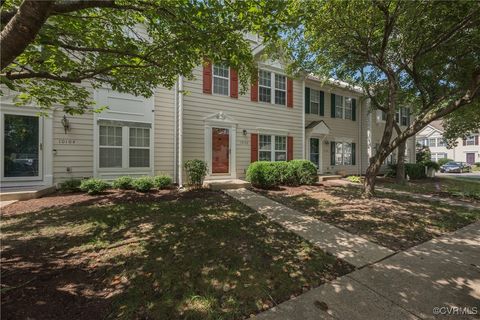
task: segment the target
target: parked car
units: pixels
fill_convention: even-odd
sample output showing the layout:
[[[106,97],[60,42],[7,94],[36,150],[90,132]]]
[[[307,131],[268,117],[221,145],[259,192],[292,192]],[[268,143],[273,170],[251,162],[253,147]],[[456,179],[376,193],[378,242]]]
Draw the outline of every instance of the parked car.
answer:
[[[451,161],[445,164],[440,167],[440,172],[444,173],[456,173],[471,172],[471,167],[468,163]]]

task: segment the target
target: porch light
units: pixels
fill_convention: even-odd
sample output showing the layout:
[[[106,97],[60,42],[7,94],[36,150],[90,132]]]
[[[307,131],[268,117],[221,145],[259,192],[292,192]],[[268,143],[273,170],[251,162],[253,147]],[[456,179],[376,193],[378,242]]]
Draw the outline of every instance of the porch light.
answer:
[[[245,129],[243,129],[243,135],[246,136],[247,134],[247,130]]]
[[[62,120],[61,121],[62,126],[64,127],[65,133],[66,135],[67,133],[70,129],[70,123],[66,116],[67,115],[64,115]]]
[[[326,140],[323,142],[327,145],[330,144],[330,141]]]

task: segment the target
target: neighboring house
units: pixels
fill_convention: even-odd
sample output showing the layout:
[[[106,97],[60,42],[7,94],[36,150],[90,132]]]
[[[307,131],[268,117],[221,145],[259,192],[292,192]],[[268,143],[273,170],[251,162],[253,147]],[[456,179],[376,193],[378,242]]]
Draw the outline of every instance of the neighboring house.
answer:
[[[109,106],[102,112],[75,116],[65,115],[60,106],[47,117],[38,117],[33,106],[15,107],[7,95],[2,100],[0,131],[3,148],[0,167],[2,186],[50,185],[72,178],[97,177],[109,179],[124,175],[139,176],[166,173],[181,185],[185,179],[183,165],[186,160],[201,159],[206,161],[209,169],[207,179],[243,179],[249,163],[259,160],[283,161],[293,159],[310,159],[317,165],[319,173],[363,174],[368,166],[368,162],[381,138],[383,123],[380,114],[370,112],[368,102],[359,91],[340,83],[325,85],[314,76],[292,79],[287,77],[282,64],[277,61],[259,61],[259,79],[243,94],[239,93],[239,81],[235,71],[220,64],[208,64],[195,68],[193,81],[180,77],[174,89],[158,88],[150,99],[116,92],[106,88],[91,91],[98,106]],[[414,162],[414,140],[410,139],[407,150],[408,161]],[[263,48],[262,44],[252,40],[253,55],[259,56]]]
[[[457,141],[457,146],[448,149],[443,136],[444,131],[441,120],[435,120],[419,132],[416,139],[417,143],[423,146],[428,146],[431,152],[431,160],[436,161],[443,158],[451,159],[460,162],[465,162],[471,164],[473,164],[480,161],[480,150],[479,139],[480,131],[470,136],[466,139],[459,138]]]

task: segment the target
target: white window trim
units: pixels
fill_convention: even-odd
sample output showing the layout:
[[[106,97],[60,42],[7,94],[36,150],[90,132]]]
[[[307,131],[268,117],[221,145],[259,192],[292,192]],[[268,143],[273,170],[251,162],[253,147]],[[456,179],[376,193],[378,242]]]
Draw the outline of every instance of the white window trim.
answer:
[[[135,127],[128,127],[128,158],[127,160],[129,169],[134,168],[142,169],[146,169],[151,167],[150,158],[149,161],[149,166],[147,167],[131,167],[130,162],[130,149],[145,149],[150,150],[149,156],[151,152],[151,148],[152,142],[151,144],[151,139],[149,138],[149,146],[147,147],[131,146],[130,143],[130,130],[131,128],[140,129],[148,129],[149,131],[149,137],[152,137],[151,136],[151,128]]]
[[[215,95],[225,97],[229,97],[231,93],[230,90],[230,81],[231,71],[229,67],[227,65],[228,73],[228,77],[218,76],[220,75],[215,75],[215,63],[213,66],[212,64],[212,94]],[[227,80],[227,92],[229,92],[225,95],[219,93],[215,93],[214,89],[215,87],[214,82],[215,84],[215,78],[217,78]],[[218,64],[216,64],[217,66],[221,66]]]
[[[320,95],[321,90],[313,89],[314,88],[309,88],[310,90],[310,99],[309,104],[310,104],[309,108],[309,112],[308,114],[316,115],[320,116]],[[317,103],[318,105],[318,113],[313,113],[312,110],[312,103]],[[316,93],[316,95],[318,99],[318,101],[313,101],[312,97],[315,95],[312,93]]]
[[[352,120],[353,116],[353,99],[357,99],[351,96],[347,96],[336,94],[335,95],[335,118],[347,120]],[[342,97],[342,103],[341,107],[342,113],[342,117],[337,117],[336,111],[337,107],[336,100],[337,102],[337,97]],[[351,103],[351,109],[350,107],[351,112],[351,116],[350,118],[346,118],[346,99],[350,99]]]
[[[258,83],[259,90],[258,95],[258,102],[260,103],[273,105],[277,106],[284,107],[286,108],[288,103],[288,79],[287,75],[282,73],[270,70],[266,68],[261,68],[260,67],[258,76],[260,75],[260,71],[270,72],[270,80],[271,86],[269,87],[262,85],[260,85],[260,80]],[[260,87],[266,88],[270,88],[271,91],[270,96],[270,102],[260,101]],[[286,92],[285,93],[285,104],[276,104],[275,101],[275,91],[277,90]],[[285,90],[277,88],[276,89],[275,82],[275,75],[277,75],[285,77]]]
[[[353,139],[347,138],[343,138],[345,139],[337,139],[333,140],[335,143],[335,165],[333,166],[357,166],[352,164],[352,159],[351,144],[354,143]],[[346,143],[350,144],[350,164],[344,164],[344,157],[345,153],[344,150],[344,146]],[[342,143],[342,162],[341,164],[337,164],[337,154],[336,150],[337,146],[337,143]]]
[[[475,146],[475,139],[476,135],[475,134],[470,136],[464,141],[466,141],[465,146]]]
[[[285,161],[287,161],[288,155],[288,136],[286,135],[281,135],[264,133],[260,133],[258,139],[258,147],[257,145],[258,152],[257,156],[259,160],[260,158],[260,152],[266,152],[269,150],[261,150],[260,147],[260,140],[261,142],[260,136],[270,136],[270,161],[275,162],[276,162],[275,157],[276,152],[284,152],[285,154]],[[284,137],[285,139],[285,150],[277,150],[276,147],[276,137]],[[281,161],[283,160],[279,160],[277,161]]]

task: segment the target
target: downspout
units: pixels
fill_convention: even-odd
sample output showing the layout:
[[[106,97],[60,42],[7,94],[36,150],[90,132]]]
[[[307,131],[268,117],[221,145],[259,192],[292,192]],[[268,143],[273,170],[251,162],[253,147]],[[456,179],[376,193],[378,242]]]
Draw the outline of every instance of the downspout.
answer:
[[[362,120],[363,112],[362,103],[360,103],[359,104],[359,130],[359,136],[358,143],[359,145],[358,150],[356,153],[359,157],[359,167],[357,167],[357,172],[361,177],[363,165],[362,161],[363,157],[362,141],[363,142],[362,136],[363,132],[363,125]],[[362,102],[364,102],[364,100],[362,97]],[[359,97],[359,102],[360,102],[360,98]]]
[[[177,80],[174,87],[174,102],[173,106],[174,116],[174,127],[173,144],[174,148],[173,153],[173,170],[174,182],[178,183],[178,176],[177,163],[178,147],[177,143],[178,139],[178,78]]]
[[[183,76],[180,76],[178,82],[178,150],[179,148],[178,157],[178,182],[179,188],[183,188],[183,169],[182,171],[183,165],[183,103],[184,99],[183,94]]]
[[[305,129],[305,79],[303,79],[302,82],[302,107],[303,105],[302,114],[302,156],[305,161],[307,159],[306,152]]]

